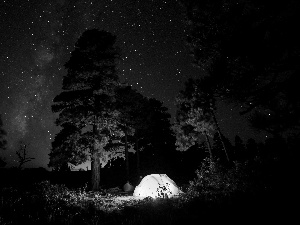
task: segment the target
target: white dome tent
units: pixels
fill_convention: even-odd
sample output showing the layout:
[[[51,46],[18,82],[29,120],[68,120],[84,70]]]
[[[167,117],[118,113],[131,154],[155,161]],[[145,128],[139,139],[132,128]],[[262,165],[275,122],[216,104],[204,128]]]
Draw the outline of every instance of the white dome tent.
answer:
[[[145,176],[141,181],[140,184],[136,187],[134,191],[133,196],[138,197],[148,197],[157,198],[174,197],[178,196],[182,192],[178,187],[175,182],[171,179],[165,174],[153,174]]]

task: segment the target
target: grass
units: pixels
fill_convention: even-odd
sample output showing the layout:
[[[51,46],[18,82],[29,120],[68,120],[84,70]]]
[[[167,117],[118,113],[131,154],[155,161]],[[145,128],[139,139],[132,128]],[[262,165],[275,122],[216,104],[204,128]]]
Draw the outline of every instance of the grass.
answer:
[[[273,218],[283,215],[283,211],[279,208],[273,206],[277,199],[272,196],[266,196],[266,192],[256,196],[251,196],[244,193],[235,193],[228,196],[216,193],[212,198],[205,195],[192,196],[189,194],[182,194],[180,197],[167,199],[137,198],[129,196],[99,192],[93,192],[85,191],[85,188],[70,189],[63,185],[51,184],[48,180],[43,182],[35,183],[26,187],[2,187],[0,190],[0,224],[5,225],[24,224],[37,225],[41,224],[46,225],[95,225],[102,224],[151,225],[162,224],[166,225],[177,224],[187,224],[202,223],[206,222],[213,223],[221,222],[240,223],[252,221],[262,221],[262,218],[267,218],[269,222]],[[282,205],[282,208],[287,208],[289,205]]]
[[[13,224],[154,224],[174,224],[185,215],[182,209],[182,199],[166,199],[136,198],[132,196],[124,196],[107,194],[105,195],[101,192],[88,192],[81,189],[69,189],[62,185],[53,185],[48,181],[44,181],[25,188],[3,187],[0,192],[0,225]]]
[[[223,210],[219,203],[213,203],[201,198],[193,198],[185,193],[177,198],[164,199],[138,198],[131,196],[114,195],[110,194],[103,195],[103,192],[89,192],[82,189],[69,189],[62,185],[53,185],[48,181],[44,181],[25,188],[18,188],[6,187],[1,189],[0,194],[0,225],[17,224],[27,224],[36,225],[40,224],[49,225],[82,225],[87,224],[95,225],[102,224],[157,225],[162,224],[166,225],[177,224],[191,224],[197,221],[213,221],[219,218]],[[212,215],[218,213],[218,217]],[[228,204],[224,200],[223,204]]]

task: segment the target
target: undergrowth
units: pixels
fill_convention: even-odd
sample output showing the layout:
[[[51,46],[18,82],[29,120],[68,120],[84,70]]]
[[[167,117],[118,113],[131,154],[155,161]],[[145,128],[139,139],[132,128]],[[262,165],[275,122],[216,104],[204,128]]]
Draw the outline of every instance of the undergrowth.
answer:
[[[125,196],[113,195],[103,192],[93,192],[87,191],[85,187],[74,189],[68,188],[64,185],[52,184],[48,181],[39,182],[25,188],[15,187],[2,187],[0,190],[0,225],[26,224],[37,225],[41,224],[46,225],[52,225],[117,224],[145,225],[162,224],[192,224],[196,222],[216,222],[225,221],[232,222],[231,218],[236,218],[240,216],[247,218],[257,219],[264,215],[268,217],[281,211],[272,207],[275,197],[269,204],[270,199],[266,197],[267,192],[262,188],[259,192],[255,180],[256,172],[250,167],[245,164],[236,164],[229,168],[225,168],[206,159],[201,166],[196,172],[196,178],[189,183],[183,194],[176,198],[160,198],[156,199],[148,198],[141,199],[130,196]],[[267,214],[267,210],[272,210],[272,214]],[[266,201],[261,201],[263,197]]]

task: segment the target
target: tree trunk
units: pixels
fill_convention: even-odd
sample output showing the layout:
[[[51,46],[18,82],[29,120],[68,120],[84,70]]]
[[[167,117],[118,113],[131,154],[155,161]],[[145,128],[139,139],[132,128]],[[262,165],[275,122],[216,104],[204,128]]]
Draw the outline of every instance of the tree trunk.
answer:
[[[126,169],[126,178],[128,182],[129,180],[129,160],[128,151],[128,147],[127,132],[127,128],[125,128],[125,153]]]
[[[211,145],[207,134],[205,130],[204,132],[204,136],[205,134],[206,141],[208,148],[210,156],[211,161],[213,161],[213,157]]]
[[[229,158],[225,145],[223,140],[223,136],[221,132],[217,121],[215,115],[213,111],[213,109],[211,109],[211,113],[215,124],[217,128],[217,131],[219,135],[222,145],[224,151],[226,155],[226,157],[229,163]]]
[[[99,150],[97,148],[97,142],[96,144],[97,138],[97,126],[95,123],[93,126],[94,142],[94,144],[92,153],[91,158],[91,163],[92,181],[92,190],[94,191],[98,191],[100,188],[100,170],[101,166],[99,152],[98,154]]]
[[[138,143],[139,139],[136,139],[136,147],[137,161],[137,176],[140,177],[140,159],[139,150]]]
[[[94,150],[92,154],[91,166],[92,174],[92,191],[99,191],[100,187],[100,170],[101,166],[100,159],[98,152]]]

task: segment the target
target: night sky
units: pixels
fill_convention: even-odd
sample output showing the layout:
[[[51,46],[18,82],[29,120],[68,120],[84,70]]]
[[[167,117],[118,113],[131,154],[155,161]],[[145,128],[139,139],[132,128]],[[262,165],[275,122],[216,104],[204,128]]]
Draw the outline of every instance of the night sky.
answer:
[[[161,101],[168,107],[173,119],[175,113],[174,100],[179,91],[184,88],[184,83],[189,77],[198,78],[202,76],[202,72],[191,64],[192,60],[185,42],[188,28],[184,20],[183,10],[175,0],[96,0],[92,1],[84,0],[1,0],[0,6],[0,112],[7,135],[7,150],[1,152],[0,156],[4,157],[9,166],[18,166],[16,153],[19,141],[26,142],[29,156],[36,159],[25,165],[28,167],[47,167],[51,143],[59,129],[54,124],[56,116],[51,110],[52,99],[61,92],[62,79],[66,72],[63,65],[67,62],[74,48],[74,44],[85,30],[95,28],[108,31],[117,36],[117,45],[122,49],[122,60],[118,66],[120,79],[130,84],[144,95],[148,97],[153,97]],[[245,139],[252,137],[261,138],[263,134],[253,133],[246,124],[245,119],[240,117],[236,110],[225,103],[220,103],[217,115],[221,128],[225,135],[232,140],[236,134]]]

